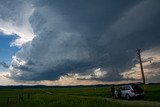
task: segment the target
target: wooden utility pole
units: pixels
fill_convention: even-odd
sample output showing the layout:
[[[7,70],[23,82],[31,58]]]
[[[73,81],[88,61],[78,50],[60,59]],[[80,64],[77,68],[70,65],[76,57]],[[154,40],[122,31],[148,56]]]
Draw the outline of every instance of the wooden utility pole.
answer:
[[[141,49],[137,49],[137,53],[139,60],[141,71],[143,82],[144,86],[145,84],[145,80],[143,68],[141,57]]]

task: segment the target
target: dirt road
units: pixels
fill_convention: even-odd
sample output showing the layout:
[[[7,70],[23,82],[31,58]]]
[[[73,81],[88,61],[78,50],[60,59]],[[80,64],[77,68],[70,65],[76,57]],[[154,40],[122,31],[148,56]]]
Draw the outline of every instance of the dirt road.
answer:
[[[84,98],[97,99],[103,99],[104,101],[104,99],[108,101],[122,103],[128,105],[135,105],[136,104],[142,107],[160,107],[160,102],[152,101],[137,100],[131,100],[117,99],[108,98],[100,97],[91,97],[81,96],[77,96],[80,97]]]

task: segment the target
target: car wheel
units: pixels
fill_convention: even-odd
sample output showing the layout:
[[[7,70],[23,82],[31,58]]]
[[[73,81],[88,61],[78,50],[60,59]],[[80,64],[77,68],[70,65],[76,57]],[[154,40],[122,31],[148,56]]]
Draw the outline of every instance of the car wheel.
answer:
[[[126,94],[128,95],[125,96],[126,100],[130,100],[130,95]]]

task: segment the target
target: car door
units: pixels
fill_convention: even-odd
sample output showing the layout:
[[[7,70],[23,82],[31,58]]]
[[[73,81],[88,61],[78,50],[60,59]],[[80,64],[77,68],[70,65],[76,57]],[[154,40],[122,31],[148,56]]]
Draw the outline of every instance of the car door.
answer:
[[[125,87],[123,87],[125,86],[121,87],[121,97],[125,97],[126,93]]]

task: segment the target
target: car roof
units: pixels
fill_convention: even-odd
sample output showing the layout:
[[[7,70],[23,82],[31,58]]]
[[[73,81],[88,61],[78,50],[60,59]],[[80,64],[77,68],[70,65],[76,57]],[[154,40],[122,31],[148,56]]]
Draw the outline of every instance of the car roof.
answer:
[[[124,85],[120,86],[121,88],[126,87],[132,87],[132,85]]]
[[[121,87],[132,86],[130,85],[122,85]]]
[[[120,85],[123,87],[136,85],[138,84],[126,84],[124,85]]]

